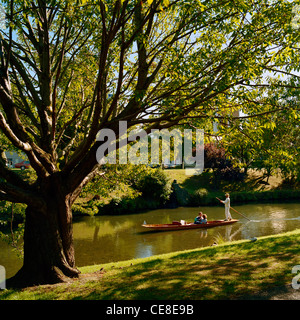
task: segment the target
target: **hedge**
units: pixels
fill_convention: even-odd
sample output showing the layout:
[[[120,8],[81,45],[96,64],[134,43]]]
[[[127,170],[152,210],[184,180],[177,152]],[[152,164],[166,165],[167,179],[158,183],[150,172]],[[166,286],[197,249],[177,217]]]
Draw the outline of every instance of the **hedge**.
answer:
[[[292,200],[300,201],[300,190],[273,190],[271,191],[254,191],[232,192],[230,193],[230,197],[232,202],[237,203],[260,202],[281,201],[294,201]],[[216,192],[208,192],[203,189],[198,189],[192,196],[191,194],[190,205],[194,206],[205,205],[216,205],[217,203],[216,197],[221,199],[225,199],[224,193]]]

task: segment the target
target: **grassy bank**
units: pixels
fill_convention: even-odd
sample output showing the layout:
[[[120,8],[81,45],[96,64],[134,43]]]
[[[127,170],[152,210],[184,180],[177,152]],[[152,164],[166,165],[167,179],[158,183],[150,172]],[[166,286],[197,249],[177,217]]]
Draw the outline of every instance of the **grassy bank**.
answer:
[[[156,256],[148,258],[81,268],[82,274],[79,279],[71,283],[30,288],[20,291],[8,290],[0,293],[0,299],[103,299],[129,300],[148,299],[168,299],[172,300],[183,299],[197,300],[202,299],[235,299],[245,296],[250,296],[257,292],[268,290],[275,287],[290,284],[295,275],[291,273],[292,267],[299,264],[299,252],[300,230],[275,236],[262,237],[253,242],[246,240],[210,247]]]
[[[188,176],[184,169],[178,169],[174,170],[164,170],[165,174],[173,181],[175,179],[179,185],[186,189],[189,193],[193,193],[197,190],[203,188],[207,189],[210,192],[225,192],[232,191],[236,192],[255,191],[267,191],[279,189],[294,189],[300,186],[287,184],[284,180],[280,173],[275,174],[271,176],[267,179],[263,170],[259,170],[249,169],[247,176],[243,180],[239,181],[217,180],[212,171],[205,171],[200,175],[196,175]]]
[[[176,180],[179,187],[177,190],[177,199],[178,197],[181,206],[219,205],[215,197],[224,198],[224,192],[229,192],[232,203],[266,202],[287,201],[300,201],[300,191],[299,186],[286,184],[284,180],[278,175],[271,176],[267,182],[262,171],[250,170],[246,178],[241,181],[224,181],[226,180],[216,181],[214,178],[212,172],[205,172],[198,176],[188,176],[185,174],[185,170],[177,169],[179,170],[164,170],[170,180]]]

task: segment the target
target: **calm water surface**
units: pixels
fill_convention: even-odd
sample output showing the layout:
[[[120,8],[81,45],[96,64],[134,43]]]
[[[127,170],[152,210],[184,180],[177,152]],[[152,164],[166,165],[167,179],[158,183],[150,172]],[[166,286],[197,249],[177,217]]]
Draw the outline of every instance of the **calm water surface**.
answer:
[[[217,238],[228,241],[246,239],[285,232],[300,228],[300,204],[263,204],[236,206],[234,208],[252,220],[250,222],[232,211],[232,217],[240,220],[237,224],[207,229],[189,230],[162,232],[150,232],[141,227],[144,222],[151,223],[166,223],[183,219],[191,222],[197,214],[199,208],[183,208],[156,210],[133,215],[88,217],[77,218],[74,222],[74,242],[76,257],[76,266],[81,266],[106,263],[144,257],[181,250],[198,248],[212,245]],[[22,265],[21,261],[7,244],[0,241],[0,264],[6,268],[7,277],[14,275]],[[201,207],[201,211],[207,214],[209,220],[224,219],[224,207]]]

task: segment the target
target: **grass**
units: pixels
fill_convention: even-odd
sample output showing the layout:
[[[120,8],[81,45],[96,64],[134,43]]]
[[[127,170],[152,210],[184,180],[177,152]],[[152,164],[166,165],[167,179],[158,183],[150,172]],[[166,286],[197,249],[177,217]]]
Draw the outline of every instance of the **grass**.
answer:
[[[184,169],[170,169],[168,170],[164,170],[164,173],[173,181],[174,179],[178,181],[176,182],[188,191],[188,192],[193,193],[197,190],[201,188],[205,188],[210,192],[224,192],[233,191],[237,192],[248,191],[265,191],[278,189],[283,187],[284,181],[279,174],[270,176],[269,180],[267,184],[264,178],[264,172],[259,170],[254,170],[250,169],[247,176],[244,181],[228,181],[222,180],[217,183],[214,181],[212,172],[204,172],[200,175],[191,176],[187,176]],[[285,186],[290,189],[290,186]]]
[[[79,280],[64,284],[41,286],[20,290],[6,290],[0,294],[0,299],[19,300],[51,299],[56,300],[74,300],[95,299],[124,300],[197,300],[235,299],[245,296],[250,296],[256,292],[268,290],[275,287],[290,284],[294,275],[291,272],[293,266],[299,264],[299,252],[300,230],[275,236],[261,237],[255,243],[246,240],[222,244],[217,246],[166,254],[153,257],[122,262],[81,268],[82,274]]]

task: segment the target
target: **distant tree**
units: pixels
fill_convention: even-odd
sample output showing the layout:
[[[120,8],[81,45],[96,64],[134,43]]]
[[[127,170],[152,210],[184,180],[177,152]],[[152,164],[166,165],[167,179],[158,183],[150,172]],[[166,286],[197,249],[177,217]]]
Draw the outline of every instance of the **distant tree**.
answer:
[[[300,77],[298,80],[287,79],[281,82],[282,87],[275,88],[265,92],[267,99],[277,106],[277,111],[273,113],[268,113],[261,117],[244,116],[243,118],[231,120],[229,131],[224,128],[219,133],[222,137],[222,144],[230,158],[247,172],[247,168],[252,168],[265,170],[267,180],[273,172],[281,173],[284,178],[294,180],[300,180],[300,155],[299,151],[300,143],[300,130],[299,121],[300,117],[298,85]]]
[[[225,168],[229,163],[228,159],[227,161],[226,159],[225,150],[223,147],[219,146],[215,143],[207,143],[209,144],[205,144],[204,151],[204,158],[205,168],[220,169]]]
[[[215,182],[222,180],[227,180],[238,181],[243,180],[244,176],[241,172],[239,167],[234,165],[227,155],[226,158],[226,152],[225,148],[220,145],[216,143],[209,143],[205,144],[204,151],[204,164],[206,169],[213,169],[214,177]]]

